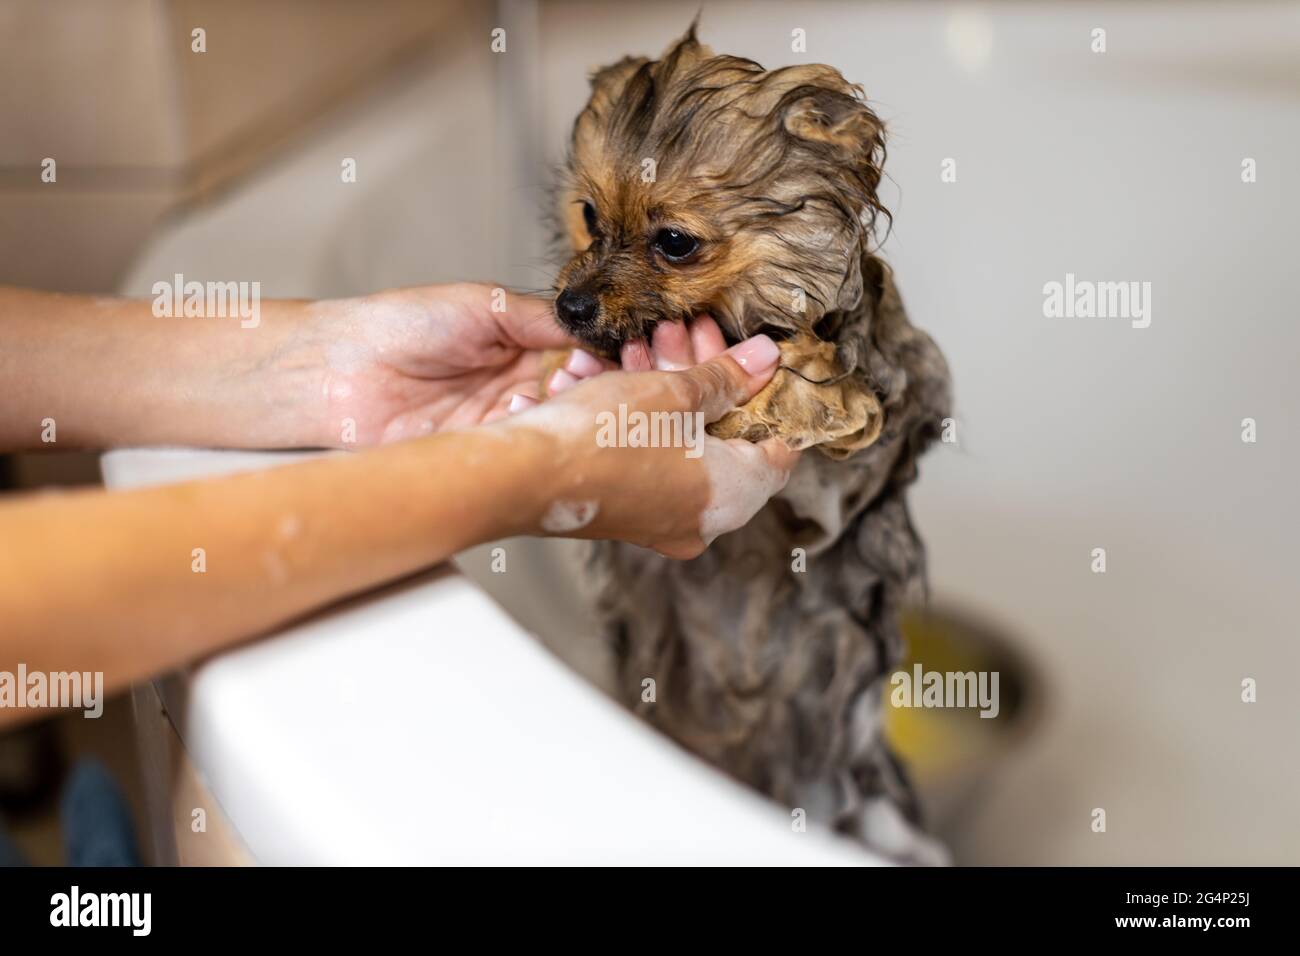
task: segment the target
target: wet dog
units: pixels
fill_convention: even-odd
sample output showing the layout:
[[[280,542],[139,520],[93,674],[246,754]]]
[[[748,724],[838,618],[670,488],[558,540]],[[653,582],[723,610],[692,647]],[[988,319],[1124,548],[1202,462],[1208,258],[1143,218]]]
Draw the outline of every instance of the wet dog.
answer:
[[[764,331],[780,342],[782,365],[762,393],[709,427],[714,435],[759,440],[771,436],[808,450],[786,488],[740,531],[721,537],[700,558],[680,563],[626,544],[593,544],[587,571],[628,705],[690,750],[772,797],[904,861],[940,862],[943,850],[921,832],[912,790],[882,737],[882,693],[902,654],[899,608],[924,588],[924,552],[904,504],[918,459],[950,411],[948,367],[931,339],[908,322],[888,268],[874,252],[877,228],[887,215],[877,196],[885,154],[885,129],[860,90],[827,65],[804,65],[768,71],[749,59],[712,54],[692,30],[656,60],[629,58],[593,73],[591,99],[576,121],[557,207],[571,256],[556,278],[556,313],[561,323],[594,349],[614,357],[624,342],[649,336],[657,322],[710,313],[731,342]]]

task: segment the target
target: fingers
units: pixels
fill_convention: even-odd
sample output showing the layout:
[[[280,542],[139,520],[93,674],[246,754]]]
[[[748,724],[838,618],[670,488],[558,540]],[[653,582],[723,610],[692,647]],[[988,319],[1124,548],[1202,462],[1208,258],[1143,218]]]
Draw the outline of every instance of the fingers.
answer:
[[[626,371],[648,371],[654,368],[649,347],[643,338],[623,343],[620,354],[622,368]]]
[[[578,383],[579,379],[564,368],[560,368],[555,371],[548,382],[547,389],[549,395],[554,396],[572,387]]]
[[[652,369],[667,371],[677,371],[714,358],[726,349],[725,339],[717,323],[709,315],[701,315],[687,322],[664,321],[655,326],[650,341],[639,339],[624,345],[621,356],[623,369],[629,371],[644,371]]]
[[[722,332],[716,321],[710,315],[701,315],[690,322],[689,331],[695,363],[709,361],[726,350],[726,344]]]
[[[508,416],[538,405],[539,401],[531,396],[521,392],[511,394],[508,401],[501,399],[482,417],[481,424],[488,424],[498,421]]]
[[[701,516],[698,536],[656,544],[655,549],[669,558],[684,560],[696,557],[719,536],[736,530],[748,523],[771,498],[785,487],[802,453],[791,449],[781,439],[769,438],[755,445],[737,438],[723,442],[716,439],[709,462],[709,499]]]
[[[574,349],[565,364],[565,369],[573,375],[580,379],[590,377],[615,366],[611,363],[606,365],[597,357],[581,349]]]
[[[704,414],[707,421],[715,421],[732,408],[747,401],[760,391],[772,377],[780,357],[779,348],[767,335],[758,335],[739,343],[710,361],[678,373],[689,381],[695,391],[693,404]]]
[[[798,462],[801,456],[801,451],[792,449],[781,440],[777,438],[769,438],[758,443],[756,447],[763,452],[765,458],[770,466],[788,477]]]
[[[660,322],[654,329],[651,341],[651,356],[655,368],[662,371],[678,371],[696,364],[692,338],[684,322]]]
[[[546,397],[554,396],[567,390],[586,379],[617,368],[615,364],[599,358],[581,349],[574,348],[570,353],[562,366],[551,373],[544,386]],[[522,392],[515,392],[503,414],[513,414],[531,407],[539,403],[537,398]]]
[[[477,311],[494,321],[506,339],[525,349],[547,349],[568,347],[575,344],[575,340],[556,321],[552,300],[513,293],[502,288],[479,284],[466,283],[451,287],[469,309]]]
[[[605,361],[580,349],[574,349],[563,366],[554,372],[547,384],[547,395],[554,396],[572,387],[583,380],[600,374],[605,371],[617,368],[613,363]]]
[[[728,349],[723,354],[729,357],[752,377],[764,376],[763,385],[771,377],[769,373],[774,369],[780,358],[779,348],[771,338],[764,334],[759,334],[743,341]],[[763,386],[759,385],[755,392]]]
[[[768,439],[758,444],[751,444],[741,439],[732,439],[720,444],[726,451],[708,458],[710,490],[709,501],[701,516],[700,536],[706,545],[722,534],[736,530],[750,521],[772,496],[784,488],[799,457],[799,452],[792,452],[776,439]]]

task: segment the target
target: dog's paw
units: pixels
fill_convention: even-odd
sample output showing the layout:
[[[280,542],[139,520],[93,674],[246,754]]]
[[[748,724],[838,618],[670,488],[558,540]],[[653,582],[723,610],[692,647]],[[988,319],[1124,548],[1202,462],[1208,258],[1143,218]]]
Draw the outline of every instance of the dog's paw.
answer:
[[[721,438],[742,438],[753,442],[776,436],[795,450],[817,446],[827,456],[841,460],[876,441],[883,425],[883,409],[875,396],[858,377],[844,375],[838,363],[834,345],[803,332],[791,338],[780,342],[781,366],[767,386],[745,405],[735,409],[708,427],[709,433]]]

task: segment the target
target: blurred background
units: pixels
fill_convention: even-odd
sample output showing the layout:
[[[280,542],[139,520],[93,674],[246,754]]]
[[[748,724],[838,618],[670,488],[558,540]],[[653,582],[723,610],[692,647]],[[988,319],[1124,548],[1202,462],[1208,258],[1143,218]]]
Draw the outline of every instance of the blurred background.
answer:
[[[957,440],[925,458],[912,509],[929,549],[933,606],[910,627],[922,646],[937,632],[968,634],[1021,677],[1024,698],[997,730],[901,730],[938,827],[960,863],[1277,864],[1300,860],[1297,664],[1297,400],[1291,386],[1300,345],[1293,286],[1300,144],[1300,6],[1292,3],[707,3],[702,5],[701,40],[768,66],[825,61],[862,86],[891,129],[885,198],[895,222],[885,248],[912,318],[944,348],[957,380]],[[260,281],[264,295],[322,297],[461,278],[545,289],[553,274],[543,221],[547,185],[586,93],[586,72],[628,54],[656,55],[687,26],[700,4],[382,0],[0,0],[0,282],[60,290],[141,294],[170,275]],[[57,859],[52,796],[70,756],[97,753],[123,784],[146,830],[129,704],[117,700],[102,720],[55,719],[0,739],[0,807],[29,857]],[[478,550],[460,564],[579,671],[600,682],[603,665],[573,604],[565,561],[539,560],[504,586]],[[1124,319],[1044,319],[1043,286],[1069,273],[1091,280],[1151,282],[1152,325],[1136,330]],[[99,481],[93,456],[53,455],[3,458],[0,479],[13,489]],[[540,558],[565,554],[564,545],[517,544]],[[1243,418],[1257,419],[1258,442],[1241,441]],[[57,183],[41,182],[44,158],[57,159]],[[343,159],[356,159],[357,182],[340,181]],[[1258,682],[1258,702],[1241,701],[1245,678]],[[1107,832],[1092,831],[1093,809],[1106,809]],[[1091,570],[1097,547],[1107,549],[1106,573]]]

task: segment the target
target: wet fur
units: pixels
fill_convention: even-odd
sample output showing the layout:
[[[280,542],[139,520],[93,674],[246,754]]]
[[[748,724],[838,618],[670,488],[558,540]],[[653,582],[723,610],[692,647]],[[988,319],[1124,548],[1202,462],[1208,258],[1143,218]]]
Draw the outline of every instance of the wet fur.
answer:
[[[943,854],[917,831],[912,792],[881,736],[881,694],[902,653],[899,608],[923,589],[924,552],[906,511],[905,490],[916,477],[916,458],[937,433],[950,403],[948,368],[932,340],[909,324],[888,269],[872,250],[875,228],[884,212],[876,195],[885,155],[884,128],[858,89],[827,65],[805,65],[770,71],[747,59],[712,55],[692,31],[656,61],[631,57],[593,74],[591,100],[577,119],[558,209],[573,255],[557,277],[556,290],[581,287],[599,296],[599,314],[575,334],[611,356],[624,341],[649,335],[656,322],[710,312],[733,341],[763,330],[782,340],[783,366],[763,394],[711,427],[714,434],[756,440],[771,434],[815,451],[804,456],[788,487],[745,528],[721,538],[699,559],[678,563],[626,544],[593,544],[588,571],[600,617],[614,647],[626,703],[688,748],[747,783],[901,859],[935,863]],[[687,264],[666,263],[650,245],[655,232],[672,225],[702,239],[699,255]],[[596,237],[584,224],[582,202],[592,201],[600,218]],[[645,678],[656,680],[656,700],[642,701]],[[806,553],[806,571],[794,571],[796,548]],[[642,177],[646,158],[655,162],[653,183]]]

